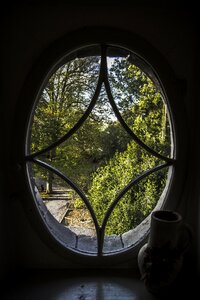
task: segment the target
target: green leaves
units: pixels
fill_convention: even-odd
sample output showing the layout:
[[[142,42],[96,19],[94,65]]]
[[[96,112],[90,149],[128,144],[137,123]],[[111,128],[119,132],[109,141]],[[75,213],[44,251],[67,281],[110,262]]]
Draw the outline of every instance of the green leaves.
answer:
[[[158,159],[149,154],[134,142],[130,142],[125,151],[120,153],[118,152],[110,159],[106,166],[99,167],[93,175],[93,180],[90,188],[88,192],[90,200],[93,206],[100,224],[101,223],[108,208],[119,192],[121,190],[133,179],[145,171],[152,168],[161,163]],[[126,193],[115,208],[110,220],[108,223],[106,233],[109,234],[121,234],[135,227],[149,214],[156,204],[165,186],[167,175],[167,171],[160,171],[160,172],[149,176],[147,179],[144,179]]]
[[[112,64],[109,73],[113,95],[119,109],[126,123],[141,140],[147,145],[161,154],[166,156],[170,156],[171,147],[170,142],[170,129],[166,106],[159,91],[149,77],[136,66],[129,63],[127,59],[115,59]],[[101,223],[109,206],[114,200],[119,191],[125,187],[130,181],[145,171],[152,168],[162,162],[143,149],[133,141],[126,139],[126,146],[119,152],[117,150],[107,163],[107,165],[100,168],[93,174],[93,180],[89,191],[90,199],[95,209],[99,222]],[[164,170],[152,175],[140,182],[125,194],[113,211],[106,228],[106,234],[121,234],[135,227],[149,214],[156,204],[166,184],[167,170]]]
[[[75,182],[85,193],[89,198],[97,216],[99,223],[103,221],[106,211],[119,193],[129,182],[144,172],[158,165],[161,161],[137,144],[121,125],[112,110],[104,85],[102,85],[99,97],[92,111],[84,123],[69,139],[42,155],[42,159],[57,168]],[[55,71],[50,77],[41,94],[34,113],[31,131],[30,153],[36,152],[45,148],[57,141],[68,132],[80,119],[88,107],[94,93],[98,78],[100,56],[88,56],[70,60]],[[124,121],[137,137],[144,143],[158,153],[170,158],[171,151],[170,124],[167,108],[160,90],[147,74],[135,65],[126,56],[118,57],[108,58],[108,78],[116,105]],[[108,221],[106,229],[106,234],[120,234],[135,227],[149,214],[156,204],[166,184],[167,170],[163,170],[149,176],[135,185],[126,193],[115,207]],[[42,177],[48,181],[50,177],[48,171],[42,171],[35,167],[35,177]],[[77,208],[85,209],[82,200],[77,198]],[[52,185],[58,183],[58,179],[51,177]]]

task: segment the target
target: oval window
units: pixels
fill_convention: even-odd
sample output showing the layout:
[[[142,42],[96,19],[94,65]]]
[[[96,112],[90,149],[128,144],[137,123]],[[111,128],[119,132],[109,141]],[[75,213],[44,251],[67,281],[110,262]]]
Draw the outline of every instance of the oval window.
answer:
[[[50,69],[39,89],[32,111],[27,132],[26,153],[27,174],[36,206],[49,231],[64,247],[77,253],[95,256],[112,255],[134,247],[145,235],[149,227],[149,215],[155,209],[160,208],[163,204],[171,176],[169,170],[174,163],[173,133],[169,106],[161,83],[156,73],[149,64],[130,49],[119,45],[107,44],[95,44],[78,48],[65,54]]]

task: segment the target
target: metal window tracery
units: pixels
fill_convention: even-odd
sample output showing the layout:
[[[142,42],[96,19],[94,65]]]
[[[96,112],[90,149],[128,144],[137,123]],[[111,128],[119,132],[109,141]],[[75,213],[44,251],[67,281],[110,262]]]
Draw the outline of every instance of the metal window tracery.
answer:
[[[84,202],[91,215],[96,230],[97,242],[97,255],[102,257],[103,253],[103,249],[106,225],[111,214],[113,210],[125,193],[126,193],[135,185],[140,181],[148,176],[153,173],[170,166],[174,165],[176,159],[167,157],[157,152],[144,143],[132,130],[127,124],[123,118],[116,104],[112,93],[108,76],[108,68],[107,63],[108,51],[110,51],[111,45],[101,45],[100,47],[101,55],[100,68],[98,80],[94,94],[88,107],[85,112],[80,118],[76,124],[62,137],[45,148],[32,154],[28,148],[25,157],[25,163],[33,163],[38,165],[45,169],[50,171],[57,175],[67,183],[81,198]],[[54,167],[48,163],[38,158],[39,156],[47,153],[51,150],[70,138],[83,124],[86,121],[98,100],[101,90],[103,84],[110,104],[113,110],[116,117],[121,125],[131,138],[133,140],[145,150],[153,156],[162,160],[164,163],[156,166],[144,172],[137,177],[132,179],[118,194],[108,208],[106,212],[101,226],[100,226],[96,216],[93,208],[88,198],[75,182],[74,182],[65,174],[58,169]]]

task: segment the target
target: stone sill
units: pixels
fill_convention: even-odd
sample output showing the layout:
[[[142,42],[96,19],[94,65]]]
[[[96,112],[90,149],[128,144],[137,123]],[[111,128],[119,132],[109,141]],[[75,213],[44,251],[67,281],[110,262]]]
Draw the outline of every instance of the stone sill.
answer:
[[[78,270],[30,270],[26,270],[19,272],[15,271],[12,276],[6,279],[4,284],[3,295],[1,289],[2,300],[8,300],[13,299],[17,300],[26,299],[33,300],[37,299],[68,300],[119,300],[142,300],[165,299],[191,299],[192,294],[194,296],[196,284],[193,277],[192,285],[189,284],[187,279],[182,278],[180,284],[177,285],[177,289],[172,291],[167,295],[162,295],[158,298],[147,291],[142,281],[139,279],[138,274],[131,274],[131,271],[117,269],[115,270],[98,270]]]

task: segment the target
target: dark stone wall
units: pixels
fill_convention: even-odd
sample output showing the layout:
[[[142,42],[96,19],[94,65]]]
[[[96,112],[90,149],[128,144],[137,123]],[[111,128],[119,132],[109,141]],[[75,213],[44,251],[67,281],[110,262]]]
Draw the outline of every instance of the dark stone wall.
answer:
[[[1,55],[0,74],[0,110],[1,116],[0,121],[1,141],[0,214],[1,271],[21,266],[32,268],[74,267],[75,263],[60,256],[47,246],[40,238],[29,221],[29,218],[23,207],[20,197],[20,188],[15,181],[18,166],[13,163],[13,136],[16,129],[15,118],[20,96],[24,86],[26,78],[42,53],[56,40],[73,31],[88,27],[101,26],[123,30],[136,34],[148,42],[161,54],[183,86],[182,104],[185,110],[185,115],[182,121],[183,128],[187,127],[187,138],[188,142],[187,153],[187,176],[181,198],[182,205],[181,210],[188,223],[192,226],[194,233],[193,247],[189,258],[196,263],[197,255],[197,248],[200,232],[198,228],[198,220],[200,216],[198,205],[200,188],[199,183],[199,121],[198,68],[199,56],[197,48],[198,42],[197,24],[195,8],[190,2],[187,7],[163,2],[159,4],[153,0],[151,6],[145,1],[137,1],[131,4],[127,0],[120,4],[111,2],[89,1],[83,1],[79,4],[72,1],[7,1],[1,12],[1,21],[0,34],[1,42],[0,51]],[[23,114],[23,110],[17,113]]]

